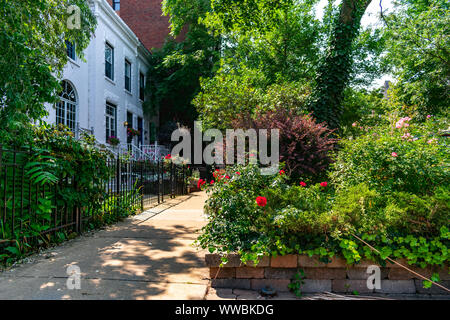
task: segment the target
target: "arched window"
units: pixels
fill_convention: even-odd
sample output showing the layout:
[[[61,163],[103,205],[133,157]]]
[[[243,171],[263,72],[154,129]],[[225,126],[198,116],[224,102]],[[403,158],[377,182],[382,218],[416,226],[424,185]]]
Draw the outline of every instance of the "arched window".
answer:
[[[60,94],[60,100],[57,105],[56,110],[56,123],[65,125],[75,132],[76,118],[77,99],[75,91],[73,87],[69,82],[64,80],[62,83],[63,90]]]

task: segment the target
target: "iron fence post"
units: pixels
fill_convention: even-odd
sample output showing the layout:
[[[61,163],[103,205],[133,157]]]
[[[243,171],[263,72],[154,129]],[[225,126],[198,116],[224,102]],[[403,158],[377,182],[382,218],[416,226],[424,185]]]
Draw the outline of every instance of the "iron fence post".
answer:
[[[144,209],[144,190],[145,184],[143,174],[144,170],[143,169],[145,162],[145,160],[143,160],[142,162],[141,160],[140,169],[141,187],[140,187],[141,205],[141,210],[143,213]]]

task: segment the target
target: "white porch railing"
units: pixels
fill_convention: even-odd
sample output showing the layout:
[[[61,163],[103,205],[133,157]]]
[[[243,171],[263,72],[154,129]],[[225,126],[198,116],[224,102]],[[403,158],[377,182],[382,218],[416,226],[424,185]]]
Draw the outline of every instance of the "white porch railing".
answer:
[[[125,156],[125,155],[130,156],[134,160],[144,160],[157,161],[164,157],[170,153],[169,149],[165,146],[156,144],[150,145],[145,145],[137,146],[133,144],[123,144],[116,146],[109,146],[107,147],[116,157],[120,155]]]

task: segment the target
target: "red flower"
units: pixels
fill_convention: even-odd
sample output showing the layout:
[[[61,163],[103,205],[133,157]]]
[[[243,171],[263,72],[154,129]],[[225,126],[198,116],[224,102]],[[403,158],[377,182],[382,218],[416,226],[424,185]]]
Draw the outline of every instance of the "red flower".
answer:
[[[256,199],[257,205],[261,207],[262,207],[266,206],[267,202],[267,199],[265,197],[259,196]]]
[[[238,175],[242,174],[240,172],[236,172],[237,176]]]
[[[285,171],[284,170],[280,170],[279,173],[281,175],[285,174]]]
[[[171,154],[169,154],[165,156],[165,159],[171,159],[172,158]]]
[[[229,179],[231,178],[227,175],[226,174],[225,179]]]
[[[199,179],[197,185],[198,189],[201,189],[201,186],[205,184],[207,182],[202,179]]]
[[[211,180],[210,183],[210,185],[213,185],[214,184],[214,180]]]
[[[302,187],[306,187],[307,184],[305,182],[301,181],[300,184]]]
[[[322,182],[321,181],[320,186],[324,187],[328,187],[327,186],[328,183],[326,182]]]

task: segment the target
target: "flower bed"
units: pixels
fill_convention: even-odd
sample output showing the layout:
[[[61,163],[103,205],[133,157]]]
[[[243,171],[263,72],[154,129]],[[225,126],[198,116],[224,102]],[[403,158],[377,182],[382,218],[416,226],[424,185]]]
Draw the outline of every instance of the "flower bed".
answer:
[[[447,182],[450,178],[448,167],[449,151],[444,138],[438,136],[435,124],[428,120],[423,124],[413,123],[410,118],[405,117],[392,122],[387,126],[363,131],[361,135],[351,140],[343,141],[326,178],[316,175],[300,177],[290,176],[282,168],[277,175],[263,175],[256,165],[238,166],[215,172],[213,181],[199,184],[210,193],[205,207],[209,221],[198,240],[198,244],[210,252],[226,255],[237,252],[244,263],[262,256],[317,255],[324,262],[335,257],[344,258],[349,266],[367,259],[382,265],[387,258],[407,260],[408,265],[423,268],[443,268],[449,261],[449,249],[450,194]],[[442,280],[438,273],[432,273],[430,280],[437,282]],[[425,286],[430,288],[431,282],[425,282]]]

